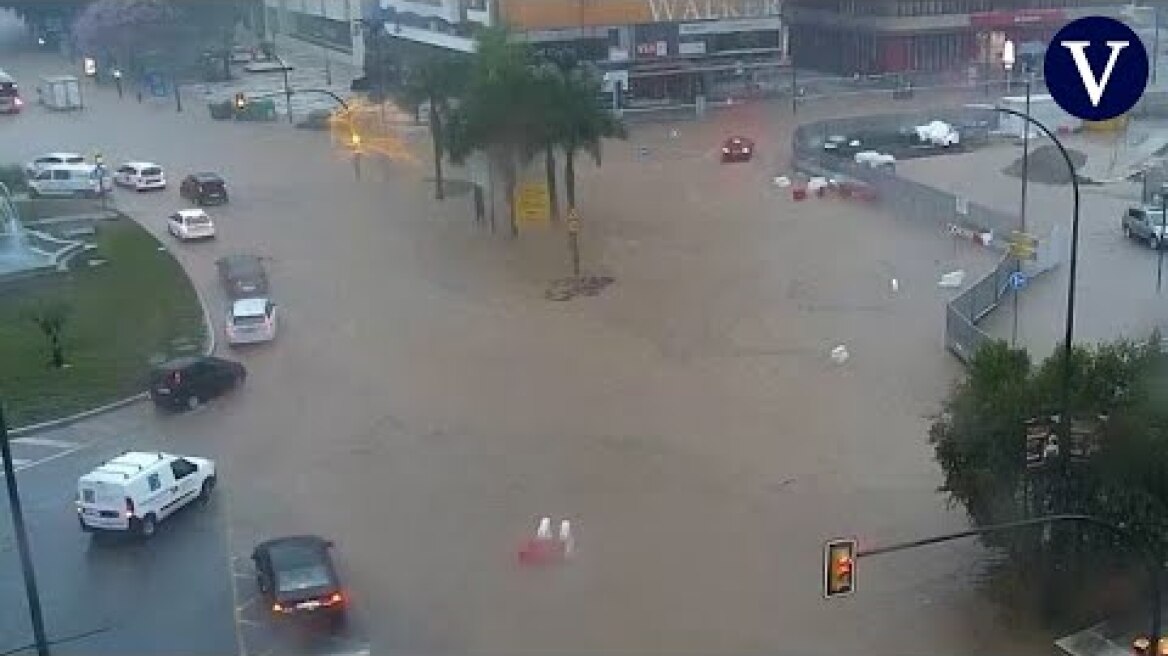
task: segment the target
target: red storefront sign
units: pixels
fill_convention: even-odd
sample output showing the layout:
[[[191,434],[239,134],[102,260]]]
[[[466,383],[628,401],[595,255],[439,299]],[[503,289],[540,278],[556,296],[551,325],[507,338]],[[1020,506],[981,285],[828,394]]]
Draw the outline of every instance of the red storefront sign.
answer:
[[[970,14],[970,26],[977,28],[1006,28],[1023,25],[1044,24],[1064,22],[1067,18],[1063,9],[1033,9],[1013,11],[995,11]]]

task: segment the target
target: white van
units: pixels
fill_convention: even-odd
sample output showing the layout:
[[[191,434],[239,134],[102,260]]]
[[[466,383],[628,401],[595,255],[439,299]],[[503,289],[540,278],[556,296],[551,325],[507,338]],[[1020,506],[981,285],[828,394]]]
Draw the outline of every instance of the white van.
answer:
[[[54,164],[44,166],[27,180],[31,196],[97,196],[112,189],[112,180],[108,173],[102,176],[100,167],[90,164]]]
[[[208,500],[216,482],[216,465],[209,459],[156,452],[127,452],[99,466],[79,479],[76,503],[80,526],[83,531],[131,531],[146,538],[155,534],[157,524],[193,500]]]

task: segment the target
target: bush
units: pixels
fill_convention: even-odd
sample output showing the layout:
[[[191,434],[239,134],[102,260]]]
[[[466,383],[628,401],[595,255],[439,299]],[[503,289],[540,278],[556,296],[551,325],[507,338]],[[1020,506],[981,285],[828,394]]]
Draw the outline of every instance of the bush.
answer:
[[[6,164],[0,166],[0,182],[6,185],[11,193],[15,193],[22,192],[27,190],[27,180],[22,166],[18,164]]]

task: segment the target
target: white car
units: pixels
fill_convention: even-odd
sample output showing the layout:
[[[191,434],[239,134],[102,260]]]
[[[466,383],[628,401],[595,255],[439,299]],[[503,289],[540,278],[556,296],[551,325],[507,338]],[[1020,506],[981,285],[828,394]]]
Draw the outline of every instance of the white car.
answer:
[[[226,334],[230,345],[266,342],[274,339],[277,327],[277,306],[269,299],[260,297],[239,299],[233,302],[225,322]]]
[[[86,159],[82,154],[71,152],[51,152],[40,156],[25,165],[25,175],[30,178],[35,177],[36,173],[49,166],[61,164],[69,164],[73,165],[86,163]]]
[[[153,536],[160,522],[195,500],[208,500],[216,483],[216,465],[211,459],[158,452],[127,452],[106,462],[78,479],[76,505],[80,527],[85,532],[104,531],[132,532],[144,537]]]
[[[951,125],[943,121],[935,120],[927,124],[914,127],[917,135],[918,142],[925,143],[944,148],[960,144],[960,133]]]
[[[171,235],[181,240],[205,239],[214,238],[216,233],[214,223],[203,209],[184,209],[173,213],[167,218],[168,230]]]
[[[166,189],[166,179],[163,169],[159,165],[149,162],[134,161],[124,163],[115,169],[114,176],[114,182],[119,185],[131,188],[140,191],[155,189]]]

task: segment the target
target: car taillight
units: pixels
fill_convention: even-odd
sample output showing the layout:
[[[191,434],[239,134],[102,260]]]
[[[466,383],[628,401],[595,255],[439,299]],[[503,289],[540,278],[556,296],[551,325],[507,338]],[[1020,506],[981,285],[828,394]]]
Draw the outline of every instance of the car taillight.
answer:
[[[272,611],[275,612],[283,612],[284,610],[283,606],[279,603],[277,602],[272,605]]]
[[[331,595],[324,603],[326,606],[330,606],[342,603],[344,601],[344,597],[340,592],[336,592]]]
[[[127,518],[133,517],[135,509],[134,503],[132,499],[126,496],[125,501],[125,514]]]

